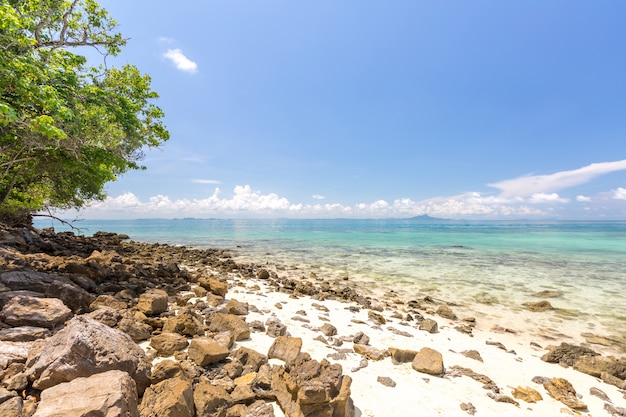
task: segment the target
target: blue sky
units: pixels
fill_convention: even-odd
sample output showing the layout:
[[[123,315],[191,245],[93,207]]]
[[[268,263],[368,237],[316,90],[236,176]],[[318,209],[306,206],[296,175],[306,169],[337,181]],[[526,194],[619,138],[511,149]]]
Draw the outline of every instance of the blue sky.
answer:
[[[626,2],[620,1],[419,1],[322,0],[297,2],[283,0],[178,2],[109,0],[100,2],[119,23],[121,32],[131,39],[121,55],[107,64],[132,63],[151,76],[172,138],[159,150],[148,151],[144,163],[149,170],[128,173],[106,187],[110,198],[83,211],[83,218],[194,217],[405,217],[424,214],[450,218],[626,218],[626,24]]]

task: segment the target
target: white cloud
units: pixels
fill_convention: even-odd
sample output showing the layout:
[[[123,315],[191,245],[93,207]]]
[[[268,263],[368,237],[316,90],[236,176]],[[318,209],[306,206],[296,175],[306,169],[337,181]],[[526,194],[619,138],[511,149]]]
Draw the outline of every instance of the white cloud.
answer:
[[[168,49],[163,55],[163,57],[168,59],[173,62],[177,69],[186,72],[192,73],[192,74],[197,72],[197,64],[184,55],[181,49],[175,48],[177,49]]]
[[[585,183],[598,176],[606,174],[615,171],[626,170],[626,160],[619,161],[596,163],[591,164],[575,170],[563,171],[547,175],[535,175],[522,177],[493,183],[487,185],[501,190],[502,197],[528,197],[536,194],[547,193],[551,193],[556,191]]]
[[[590,197],[582,195],[580,195],[576,197],[576,201],[581,202],[590,202],[593,200]]]
[[[529,197],[528,202],[533,204],[550,203],[556,202],[559,203],[568,203],[570,199],[560,197],[557,193],[535,193]]]
[[[221,184],[221,181],[217,180],[207,179],[193,179],[192,182],[195,183],[203,184],[216,185]]]
[[[618,189],[612,191],[613,195],[613,199],[620,200],[626,200],[626,189],[621,187],[616,188]]]
[[[324,200],[325,198],[325,196],[318,194],[316,194],[312,196],[313,199],[320,200]]]

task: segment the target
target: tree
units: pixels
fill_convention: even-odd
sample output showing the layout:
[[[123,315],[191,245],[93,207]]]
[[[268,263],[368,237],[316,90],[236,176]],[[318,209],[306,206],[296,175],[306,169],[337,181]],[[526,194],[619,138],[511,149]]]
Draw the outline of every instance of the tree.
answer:
[[[162,122],[163,111],[152,102],[159,97],[150,87],[151,77],[141,74],[135,66],[127,65],[120,68],[106,67],[106,56],[119,54],[126,41],[116,29],[117,23],[94,0],[0,0],[0,218],[5,220],[31,214],[46,207],[67,208],[80,208],[90,201],[104,198],[103,186],[129,170],[146,168],[139,164],[145,148],[157,147],[170,137]],[[97,66],[89,65],[85,56],[79,53],[93,47],[103,55],[103,63]]]

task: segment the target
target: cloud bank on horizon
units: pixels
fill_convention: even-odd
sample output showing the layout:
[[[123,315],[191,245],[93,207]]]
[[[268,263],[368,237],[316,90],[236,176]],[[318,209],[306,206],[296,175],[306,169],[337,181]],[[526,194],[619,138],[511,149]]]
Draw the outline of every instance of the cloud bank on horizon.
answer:
[[[562,190],[586,183],[603,174],[626,169],[626,160],[611,162],[594,163],[578,169],[563,171],[547,175],[524,176],[489,184],[502,192],[498,195],[478,192],[468,192],[452,196],[441,196],[419,201],[408,198],[399,198],[389,202],[384,200],[350,205],[339,203],[294,203],[274,193],[265,194],[252,189],[250,185],[236,185],[232,197],[221,197],[222,189],[216,188],[211,196],[203,199],[172,199],[164,195],[156,195],[143,202],[130,191],[94,204],[82,211],[83,216],[94,218],[149,218],[216,217],[229,218],[242,217],[347,218],[373,218],[408,217],[426,214],[434,217],[455,218],[479,218],[488,219],[560,217],[561,207],[574,204],[579,206],[578,216],[583,219],[586,213],[593,215],[599,207],[598,213],[604,213],[613,205],[615,217],[622,217],[626,211],[626,188],[619,187],[593,196],[579,195],[573,199],[560,196],[556,191]],[[202,180],[194,179],[193,182],[204,184],[220,184],[218,180]],[[315,200],[325,199],[322,195],[316,194],[311,197]]]

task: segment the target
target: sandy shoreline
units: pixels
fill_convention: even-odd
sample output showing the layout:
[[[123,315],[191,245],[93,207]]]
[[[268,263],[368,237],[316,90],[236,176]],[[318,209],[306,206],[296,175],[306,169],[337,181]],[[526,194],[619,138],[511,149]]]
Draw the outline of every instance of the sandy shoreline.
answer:
[[[599,379],[575,370],[541,360],[549,345],[558,345],[562,341],[557,339],[550,341],[527,334],[513,333],[505,325],[494,328],[494,321],[476,320],[475,324],[470,321],[445,319],[431,311],[422,311],[423,316],[438,322],[438,333],[431,333],[419,329],[416,322],[406,321],[406,305],[388,306],[377,311],[385,320],[384,325],[369,317],[371,311],[355,303],[332,300],[316,300],[308,296],[296,296],[277,291],[267,280],[240,276],[237,272],[232,272],[227,279],[231,287],[226,298],[246,303],[252,306],[246,322],[259,321],[264,323],[271,317],[276,317],[286,326],[289,335],[303,339],[302,351],[310,354],[313,359],[325,359],[342,365],[344,373],[353,377],[352,396],[356,409],[356,416],[400,416],[413,415],[436,416],[487,416],[508,415],[512,416],[585,415],[611,415],[605,408],[605,404],[612,404],[615,410],[626,408],[626,396],[624,391]],[[426,346],[441,353],[445,370],[443,376],[435,376],[413,370],[411,363],[394,364],[389,356],[379,360],[368,359],[354,351],[353,337],[361,331],[370,338],[369,346],[384,352],[391,348],[418,351]],[[537,377],[552,378],[564,378],[573,386],[579,399],[587,405],[586,409],[575,411],[550,396]],[[274,339],[261,332],[252,332],[250,339],[236,343],[266,353]],[[499,395],[492,389],[485,389],[482,383],[468,376],[454,376],[458,367],[473,371],[477,374],[490,378],[497,387]],[[513,392],[518,387],[531,388],[539,393],[542,399],[535,403],[513,398]],[[325,336],[321,328],[325,324],[331,324],[338,330],[335,336]],[[379,377],[390,378],[395,386],[387,386],[378,381]],[[460,325],[471,326],[471,334],[454,329]],[[478,352],[481,360],[463,355],[468,351]],[[378,306],[386,305],[385,300],[374,300]],[[603,392],[609,400],[600,398]]]

